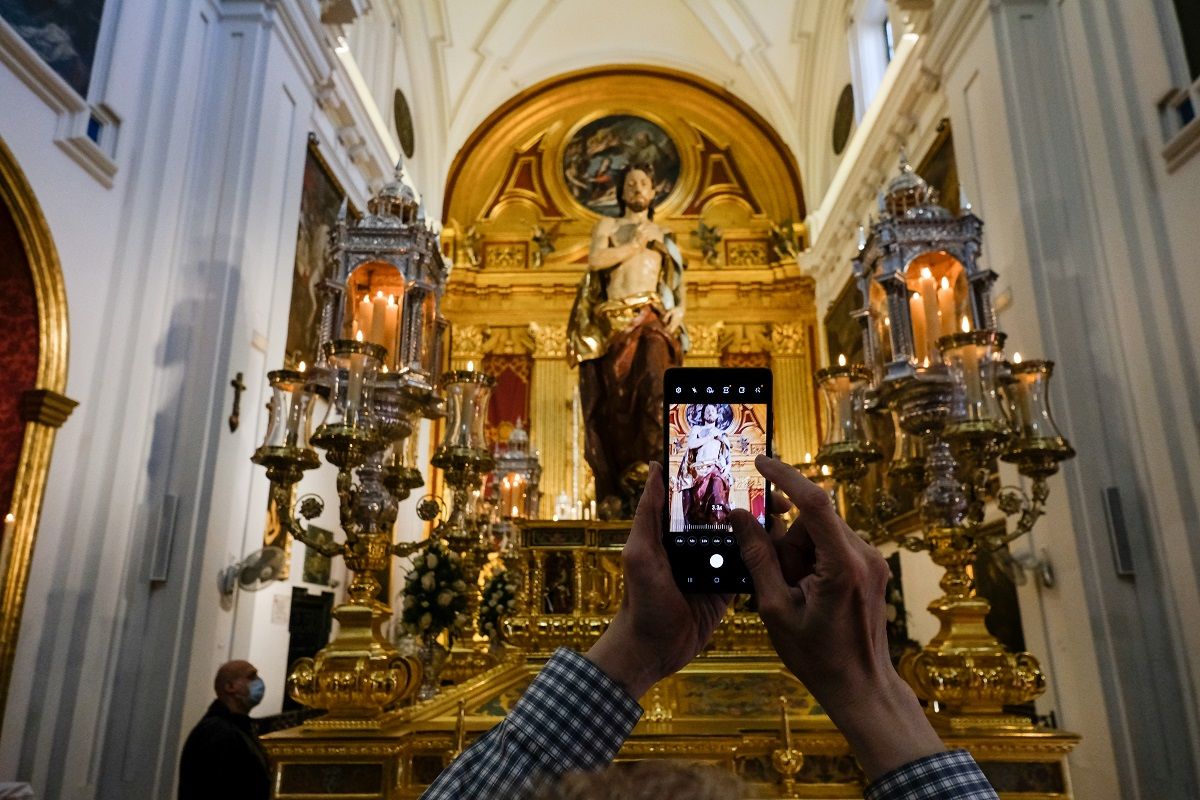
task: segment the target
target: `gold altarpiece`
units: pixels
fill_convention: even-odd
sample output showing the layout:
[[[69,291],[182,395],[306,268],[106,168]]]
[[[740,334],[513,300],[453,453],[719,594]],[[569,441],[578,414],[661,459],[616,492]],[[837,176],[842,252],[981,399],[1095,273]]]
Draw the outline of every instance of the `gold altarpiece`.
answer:
[[[642,67],[613,67],[564,76],[533,87],[510,100],[481,124],[456,157],[447,181],[442,247],[454,265],[442,308],[452,327],[451,368],[460,370],[493,354],[531,357],[530,434],[542,457],[542,518],[520,524],[508,564],[522,579],[518,606],[505,647],[456,653],[442,675],[453,683],[432,700],[397,708],[367,725],[312,719],[304,727],[270,735],[265,741],[275,764],[274,793],[277,798],[416,798],[457,752],[500,720],[556,647],[588,648],[617,608],[622,588],[619,557],[629,523],[582,520],[549,521],[556,495],[588,500],[585,469],[571,458],[582,451],[571,407],[578,376],[566,360],[566,320],[587,259],[590,231],[600,215],[570,191],[564,165],[567,147],[608,118],[634,117],[649,121],[670,138],[678,155],[678,175],[656,207],[656,222],[672,230],[687,260],[687,324],[692,344],[685,365],[764,365],[776,373],[776,451],[793,462],[818,449],[815,385],[817,321],[813,283],[795,262],[804,245],[804,203],[795,159],[767,123],[735,96],[690,75]],[[863,779],[845,741],[806,691],[779,662],[755,613],[733,609],[715,634],[712,650],[641,699],[647,712],[617,759],[674,757],[719,764],[743,776],[753,797],[862,797]],[[1006,798],[1069,797],[1065,760],[1075,737],[1032,731],[966,733],[946,739],[949,745],[968,747],[984,765]]]

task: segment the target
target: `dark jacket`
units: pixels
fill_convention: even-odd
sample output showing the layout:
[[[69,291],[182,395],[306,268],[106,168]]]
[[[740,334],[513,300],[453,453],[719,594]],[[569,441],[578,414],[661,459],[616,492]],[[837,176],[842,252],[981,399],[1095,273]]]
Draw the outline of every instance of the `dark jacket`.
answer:
[[[234,713],[218,700],[212,703],[205,715],[190,732],[183,749],[180,762],[178,799],[185,800],[269,800],[268,763],[266,753],[252,730],[249,716]]]

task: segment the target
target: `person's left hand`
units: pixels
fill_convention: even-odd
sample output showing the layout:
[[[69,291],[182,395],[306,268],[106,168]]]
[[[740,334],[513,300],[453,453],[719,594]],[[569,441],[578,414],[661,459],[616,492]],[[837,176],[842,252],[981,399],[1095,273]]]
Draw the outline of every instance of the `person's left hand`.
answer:
[[[620,609],[608,627],[586,655],[634,698],[639,698],[653,685],[688,664],[707,644],[733,596],[712,594],[683,594],[675,583],[661,537],[664,485],[661,466],[653,463],[622,556],[625,589]]]

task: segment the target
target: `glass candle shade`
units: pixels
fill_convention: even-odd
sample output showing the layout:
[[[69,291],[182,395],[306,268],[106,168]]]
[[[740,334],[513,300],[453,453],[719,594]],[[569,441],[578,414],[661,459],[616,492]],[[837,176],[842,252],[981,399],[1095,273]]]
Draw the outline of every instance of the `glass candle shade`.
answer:
[[[1002,456],[1003,460],[1021,464],[1024,473],[1026,464],[1033,470],[1050,468],[1057,462],[1074,456],[1074,451],[1059,431],[1053,419],[1049,403],[1049,384],[1054,365],[1052,361],[1030,360],[1008,365],[1009,376],[1003,384],[1002,391],[1008,406],[1014,437],[1007,452]]]
[[[273,394],[269,405],[269,417],[266,435],[263,443],[264,447],[308,448],[313,407],[313,397],[306,373],[290,369],[281,369],[267,373]]]
[[[282,369],[267,373],[273,395],[268,405],[269,415],[267,430],[263,443],[254,454],[253,459],[256,463],[266,466],[272,479],[287,482],[298,480],[301,472],[319,466],[319,458],[309,445],[309,440],[314,401],[314,397],[308,375],[296,370]]]
[[[445,435],[438,449],[452,450],[461,449],[486,450],[484,427],[490,394],[496,382],[490,375],[475,370],[458,370],[445,373],[442,377],[442,385],[446,400]]]
[[[882,455],[877,446],[867,438],[865,422],[864,393],[871,375],[869,370],[861,364],[829,366],[818,371],[816,375],[824,403],[826,424],[823,440],[817,456],[817,463],[832,467],[837,475],[842,468],[865,469],[865,464],[880,460]]]
[[[922,474],[925,460],[925,450],[924,443],[921,437],[906,430],[901,421],[901,413],[894,409],[891,413],[893,423],[895,444],[891,461],[889,467],[889,472],[899,478],[903,478],[914,474],[918,475]]]
[[[978,330],[950,334],[937,340],[950,378],[954,386],[954,398],[949,418],[951,424],[969,422],[994,424],[1006,427],[1004,414],[997,391],[997,371],[996,355],[1002,350],[1005,334],[992,330]]]
[[[326,458],[339,466],[361,463],[362,455],[381,449],[386,443],[379,433],[372,406],[377,372],[386,353],[385,348],[362,341],[339,339],[326,344],[325,351],[332,379],[330,408],[325,421],[312,436],[313,443],[327,450]]]

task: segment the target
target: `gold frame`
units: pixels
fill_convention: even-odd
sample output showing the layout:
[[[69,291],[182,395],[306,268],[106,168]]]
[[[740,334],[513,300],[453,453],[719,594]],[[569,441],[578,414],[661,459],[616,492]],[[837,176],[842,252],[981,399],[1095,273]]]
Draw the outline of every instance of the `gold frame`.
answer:
[[[64,277],[51,233],[34,193],[11,151],[0,139],[0,200],[12,215],[25,250],[34,283],[39,321],[39,358],[36,389],[22,398],[22,414],[26,421],[20,459],[14,485],[11,510],[16,520],[13,533],[0,552],[0,571],[3,575],[0,598],[0,721],[4,715],[38,524],[57,429],[66,419],[76,403],[65,397],[69,348],[68,313]]]

